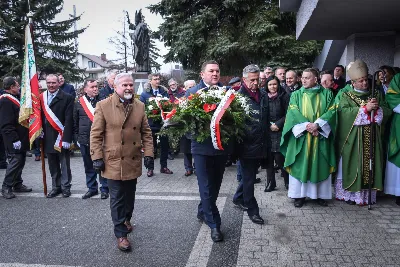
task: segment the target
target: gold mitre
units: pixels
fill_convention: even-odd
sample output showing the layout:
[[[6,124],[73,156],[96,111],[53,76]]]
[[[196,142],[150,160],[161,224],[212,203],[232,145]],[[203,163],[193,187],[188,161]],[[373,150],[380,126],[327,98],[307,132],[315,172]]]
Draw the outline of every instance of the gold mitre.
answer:
[[[350,62],[347,68],[347,73],[349,76],[351,80],[355,81],[363,77],[369,76],[368,75],[368,68],[365,62],[361,60],[358,59],[354,62]]]

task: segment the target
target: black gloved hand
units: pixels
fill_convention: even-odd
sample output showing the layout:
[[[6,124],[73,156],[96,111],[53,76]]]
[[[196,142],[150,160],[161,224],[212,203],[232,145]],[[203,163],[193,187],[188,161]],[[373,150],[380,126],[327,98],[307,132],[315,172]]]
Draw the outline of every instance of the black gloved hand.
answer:
[[[148,169],[154,169],[154,158],[149,156],[145,156],[144,159],[144,166]]]
[[[98,159],[93,161],[93,167],[96,172],[96,173],[101,174],[99,173],[102,173],[100,172],[105,170],[105,164],[103,160],[104,159]]]

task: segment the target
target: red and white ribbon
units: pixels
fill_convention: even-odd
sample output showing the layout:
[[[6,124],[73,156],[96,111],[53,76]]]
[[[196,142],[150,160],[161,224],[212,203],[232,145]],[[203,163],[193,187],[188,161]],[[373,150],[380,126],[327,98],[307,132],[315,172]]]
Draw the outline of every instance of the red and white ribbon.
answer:
[[[212,142],[215,149],[220,150],[224,150],[222,146],[221,136],[220,129],[220,121],[224,114],[226,110],[230,105],[234,99],[235,97],[234,90],[229,89],[226,93],[219,104],[212,117],[210,125],[211,135]]]
[[[155,98],[155,101],[161,112],[160,111],[161,115],[161,118],[164,123],[167,123],[169,119],[173,117],[176,113],[176,108],[173,109],[169,112],[164,112],[162,106],[162,105],[159,100],[160,99]]]
[[[94,108],[85,96],[81,96],[79,100],[80,100],[80,104],[81,104],[86,114],[93,123],[94,117]]]
[[[16,98],[10,94],[4,94],[0,96],[0,100],[2,98],[7,98],[19,107],[20,107],[20,101]]]
[[[64,128],[64,127],[60,121],[53,112],[48,105],[47,98],[48,100],[48,91],[44,91],[40,96],[42,107],[42,109],[46,118],[54,129],[58,132],[58,136],[54,145],[54,149],[57,151],[61,152],[62,146],[62,139]]]

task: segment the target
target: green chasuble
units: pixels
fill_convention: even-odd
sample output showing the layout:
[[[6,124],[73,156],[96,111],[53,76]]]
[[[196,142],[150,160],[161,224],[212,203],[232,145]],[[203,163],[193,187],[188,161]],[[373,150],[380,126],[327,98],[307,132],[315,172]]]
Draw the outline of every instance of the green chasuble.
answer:
[[[281,141],[281,152],[285,157],[285,161],[284,166],[290,175],[303,183],[311,182],[312,183],[318,183],[327,179],[331,173],[335,171],[335,154],[333,140],[333,134],[335,131],[335,122],[328,111],[334,109],[334,98],[331,91],[319,86],[316,88],[308,89],[302,88],[292,93],[283,130]],[[332,129],[327,139],[320,134],[315,137],[306,130],[301,137],[295,138],[292,130],[294,126],[306,122],[314,123],[319,118],[327,122]]]
[[[400,114],[395,112],[394,113],[392,118],[392,122],[390,132],[388,152],[388,160],[399,168],[400,168]],[[392,109],[396,108],[400,103],[400,73],[395,75],[391,82],[388,90],[385,96],[389,106]]]
[[[359,113],[360,107],[365,105],[372,96],[370,91],[362,92],[357,92],[353,88],[344,92],[336,98],[337,124],[336,143],[336,149],[339,159],[342,158],[342,179],[343,189],[353,192],[358,192],[362,189],[368,189],[370,154],[370,144],[371,128],[370,124],[364,125],[354,125],[354,124]],[[376,129],[375,142],[375,153],[373,189],[382,190],[382,171],[384,158],[382,145],[383,127],[390,115],[391,111],[380,92],[376,89],[374,97],[378,100],[379,106],[383,112],[383,119],[381,125],[375,124]]]

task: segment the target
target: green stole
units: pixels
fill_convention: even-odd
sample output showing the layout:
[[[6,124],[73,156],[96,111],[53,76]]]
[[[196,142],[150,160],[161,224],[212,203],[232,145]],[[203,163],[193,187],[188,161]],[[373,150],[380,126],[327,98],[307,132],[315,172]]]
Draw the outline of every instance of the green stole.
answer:
[[[357,192],[368,188],[369,173],[371,125],[356,126],[354,123],[360,110],[360,106],[364,106],[372,96],[370,91],[362,92],[357,92],[353,88],[344,92],[336,98],[337,117],[338,125],[337,124],[336,145],[337,155],[342,158],[342,177],[343,189],[353,192]],[[383,111],[383,120],[381,125],[376,124],[375,149],[375,161],[374,163],[375,179],[373,179],[373,189],[382,190],[382,177],[383,155],[382,145],[383,127],[382,127],[390,116],[391,112],[379,91],[376,91],[374,97],[377,98],[379,105]]]
[[[400,168],[400,114],[394,112],[393,114],[391,127],[390,132],[388,152],[388,160],[399,168]],[[400,104],[400,73],[395,75],[390,84],[387,92],[385,97],[388,104],[392,110]]]
[[[331,173],[335,171],[335,159],[333,137],[335,130],[335,121],[330,119],[333,116],[327,117],[328,110],[333,109],[334,99],[331,91],[319,86],[314,89],[306,89],[303,87],[299,90],[293,92],[291,96],[281,140],[281,152],[285,157],[285,161],[284,166],[289,174],[303,183],[311,182],[312,183],[318,183],[327,179]],[[327,139],[320,134],[316,137],[312,136],[309,132],[305,131],[302,136],[295,138],[291,129],[296,125],[306,122],[314,123],[318,118],[327,121],[332,129]]]

